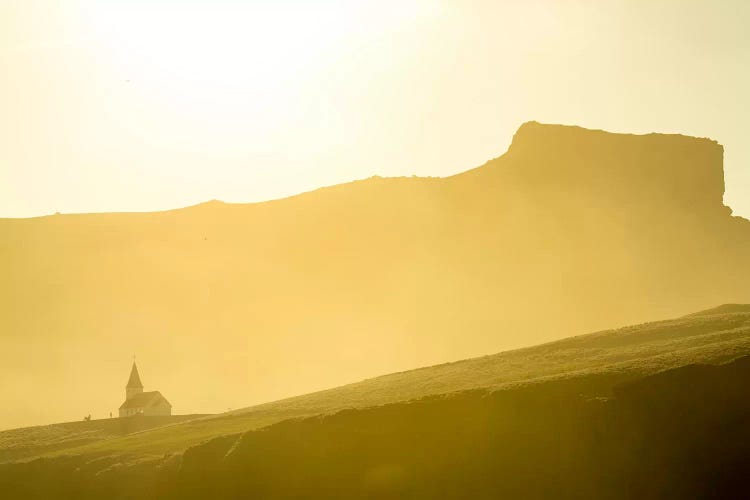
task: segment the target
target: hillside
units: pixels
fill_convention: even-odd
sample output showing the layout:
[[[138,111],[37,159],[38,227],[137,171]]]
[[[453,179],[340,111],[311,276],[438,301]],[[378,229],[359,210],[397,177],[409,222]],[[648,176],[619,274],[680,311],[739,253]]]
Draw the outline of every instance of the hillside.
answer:
[[[119,491],[119,498],[216,498],[271,494],[275,498],[295,497],[301,490],[318,497],[359,497],[372,488],[387,488],[379,493],[388,498],[404,495],[391,489],[409,487],[410,497],[431,497],[436,478],[442,477],[450,491],[517,495],[524,490],[529,498],[546,498],[556,485],[566,487],[559,494],[586,491],[590,495],[616,487],[618,492],[640,491],[639,497],[658,498],[672,487],[693,488],[692,482],[671,482],[686,456],[685,446],[704,449],[712,432],[730,433],[746,405],[744,388],[750,377],[750,311],[695,315],[579,336],[538,346],[375,378],[335,389],[127,435],[43,453],[47,458],[0,466],[0,486],[29,498],[49,498],[50,488],[74,498],[97,498],[107,491]],[[722,452],[727,435],[716,436],[717,457],[733,460],[729,449]],[[664,471],[658,484],[640,481],[654,466]],[[703,461],[692,464],[695,478],[710,473]],[[729,365],[708,371],[693,367],[705,363]],[[650,462],[642,463],[641,447],[650,446]],[[22,430],[0,432],[0,444],[9,434],[24,435]],[[647,436],[659,436],[655,446],[646,445]],[[287,477],[292,463],[299,474]],[[743,436],[736,446],[750,445]],[[425,452],[436,459],[422,461]],[[631,475],[612,472],[632,469]]]
[[[146,492],[157,492],[161,498],[303,498],[572,498],[652,499],[675,498],[748,498],[750,488],[746,470],[750,439],[747,423],[750,407],[745,388],[750,380],[750,357],[746,356],[720,366],[687,365],[617,386],[612,398],[586,398],[558,387],[562,384],[551,382],[538,387],[489,393],[478,392],[340,413],[329,417],[284,422],[260,431],[250,431],[235,439],[218,439],[189,450],[172,479]]]
[[[0,428],[75,419],[86,413],[100,418],[119,406],[123,373],[133,352],[139,355],[147,385],[164,393],[179,412],[213,412],[312,391],[380,374],[534,344],[583,332],[679,315],[721,303],[750,303],[750,224],[723,205],[723,148],[712,140],[661,134],[636,136],[530,122],[519,128],[507,153],[478,168],[449,178],[372,178],[265,203],[238,205],[216,202],[160,213],[84,214],[0,220],[0,360],[6,375],[0,382],[5,405],[0,417]]]
[[[734,313],[746,313],[750,312],[750,305],[746,304],[725,304],[720,306],[703,311],[697,312],[688,316],[699,316],[712,315]]]
[[[71,422],[51,425],[16,429],[0,432],[0,463],[33,457],[73,448],[91,443],[110,439],[151,429],[157,427],[167,426],[191,420],[198,419],[207,415],[175,415],[159,417],[142,417],[126,419],[114,418],[86,421]]]
[[[179,453],[209,438],[240,433],[288,419],[330,413],[349,408],[363,408],[476,389],[501,390],[565,382],[575,394],[583,393],[590,397],[608,397],[615,385],[668,369],[695,363],[721,363],[750,354],[750,311],[684,317],[584,335],[537,346],[466,360],[387,375],[336,388],[234,411],[228,414],[207,417],[112,439],[108,436],[84,445],[72,444],[41,455],[76,455],[104,457],[116,462],[139,462],[145,459],[161,461],[166,454]],[[24,429],[0,432],[0,444],[7,442],[7,436],[23,435]],[[38,438],[31,432],[28,439],[35,443]],[[78,422],[78,433],[88,423]]]

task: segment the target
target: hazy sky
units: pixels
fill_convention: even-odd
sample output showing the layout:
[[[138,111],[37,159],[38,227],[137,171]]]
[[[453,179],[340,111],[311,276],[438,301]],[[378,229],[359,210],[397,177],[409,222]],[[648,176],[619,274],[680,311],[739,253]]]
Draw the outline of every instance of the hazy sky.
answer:
[[[214,198],[236,202],[261,200],[372,175],[446,175],[473,167],[504,152],[520,122],[533,120],[631,132],[674,132],[714,138],[725,146],[726,201],[739,215],[750,216],[750,143],[747,139],[750,104],[750,1],[645,0],[345,1],[96,1],[0,0],[0,216],[30,216],[60,212],[156,210],[188,205]]]

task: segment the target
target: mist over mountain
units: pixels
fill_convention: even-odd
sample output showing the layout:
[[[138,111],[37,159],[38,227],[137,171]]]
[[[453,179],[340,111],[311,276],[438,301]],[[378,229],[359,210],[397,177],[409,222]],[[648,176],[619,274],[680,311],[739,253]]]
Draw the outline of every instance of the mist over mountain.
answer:
[[[593,330],[684,314],[720,303],[750,303],[750,223],[724,206],[723,149],[716,141],[675,135],[652,134],[637,136],[531,122],[520,126],[507,153],[480,167],[449,178],[374,178],[330,187],[280,200],[253,204],[208,203],[167,212],[65,215],[0,221],[0,331],[4,338],[0,361],[7,372],[0,384],[5,403],[0,428],[78,418],[88,413],[103,416],[119,404],[131,355],[137,352],[145,386],[168,393],[177,413],[215,411],[305,392],[387,372],[493,352]]]

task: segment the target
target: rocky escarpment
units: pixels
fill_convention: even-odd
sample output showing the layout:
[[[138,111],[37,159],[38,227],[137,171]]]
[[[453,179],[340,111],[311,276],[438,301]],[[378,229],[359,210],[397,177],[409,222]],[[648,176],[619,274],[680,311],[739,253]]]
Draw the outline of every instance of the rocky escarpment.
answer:
[[[603,196],[630,205],[628,201],[671,208],[704,215],[728,212],[723,203],[724,190],[723,147],[715,140],[679,135],[654,133],[645,135],[617,134],[571,126],[546,125],[535,122],[529,122],[522,125],[515,134],[511,145],[503,160],[503,167],[514,171],[518,178],[537,185],[553,185],[560,189],[568,189],[573,197],[579,189],[597,191]]]

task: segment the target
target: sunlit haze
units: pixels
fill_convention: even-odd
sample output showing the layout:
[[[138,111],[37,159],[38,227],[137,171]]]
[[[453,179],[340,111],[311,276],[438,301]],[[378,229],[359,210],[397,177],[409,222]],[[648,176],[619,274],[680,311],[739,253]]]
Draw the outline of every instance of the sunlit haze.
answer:
[[[240,498],[335,500],[437,500],[499,498],[534,500],[750,498],[747,460],[750,455],[750,115],[750,0],[0,0],[0,498],[17,500],[232,500]]]
[[[573,124],[622,132],[673,132],[715,139],[725,146],[726,203],[740,215],[750,215],[750,145],[747,141],[750,78],[749,3],[744,1],[460,1],[297,1],[237,2],[99,1],[4,1],[0,10],[0,217],[24,217],[63,212],[148,211],[180,207],[212,199],[239,202],[266,200],[345,181],[373,176],[445,176],[477,166],[505,151],[517,126],[528,120]]]

